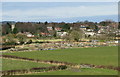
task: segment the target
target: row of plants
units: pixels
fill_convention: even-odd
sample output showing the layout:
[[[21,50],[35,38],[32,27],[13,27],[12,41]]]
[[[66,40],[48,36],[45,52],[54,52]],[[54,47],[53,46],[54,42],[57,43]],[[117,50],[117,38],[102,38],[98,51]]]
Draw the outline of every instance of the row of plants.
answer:
[[[85,69],[85,67],[92,68],[99,68],[106,69],[110,69],[120,71],[120,67],[110,66],[100,65],[88,64],[81,64],[81,67],[82,65]]]
[[[9,76],[7,75],[13,75],[24,74],[31,73],[40,72],[44,72],[56,70],[62,70],[67,69],[67,66],[65,65],[60,65],[58,66],[45,67],[40,67],[28,69],[17,70],[13,70],[1,71],[2,75],[3,76],[7,76],[5,75]]]

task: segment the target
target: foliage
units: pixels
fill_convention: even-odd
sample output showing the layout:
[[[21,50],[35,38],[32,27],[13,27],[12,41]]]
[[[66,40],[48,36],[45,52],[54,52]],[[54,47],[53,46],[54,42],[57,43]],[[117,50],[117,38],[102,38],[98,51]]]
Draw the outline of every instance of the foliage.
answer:
[[[27,39],[26,35],[21,34],[17,34],[16,37],[19,41],[21,43],[19,44],[24,44],[26,41],[26,37]]]
[[[32,42],[32,40],[30,40],[26,43],[29,44],[33,43]]]
[[[6,45],[15,45],[16,44],[16,40],[14,39],[15,35],[13,34],[10,34],[6,35],[7,36],[3,39],[3,43]]]
[[[17,34],[18,33],[18,29],[16,28],[13,29],[13,34]]]
[[[83,34],[82,31],[78,30],[80,31],[74,30],[70,32],[68,36],[64,37],[66,40],[71,41],[78,41],[76,42],[80,41],[81,38],[83,38]]]
[[[12,32],[11,25],[10,23],[5,23],[7,24],[2,24],[2,35],[4,35],[8,34]]]
[[[18,34],[9,34],[5,36],[3,40],[4,44],[7,45],[16,45],[18,41],[19,42],[21,43],[19,44],[24,44],[26,41],[26,35]]]
[[[58,68],[59,69],[63,70],[67,68],[67,66],[65,65],[62,65],[58,66]]]
[[[105,21],[101,21],[99,24],[103,26],[108,26],[112,23],[113,23],[115,22],[111,20],[107,20]]]
[[[70,25],[69,24],[65,24],[61,26],[64,31],[68,31],[70,29]]]

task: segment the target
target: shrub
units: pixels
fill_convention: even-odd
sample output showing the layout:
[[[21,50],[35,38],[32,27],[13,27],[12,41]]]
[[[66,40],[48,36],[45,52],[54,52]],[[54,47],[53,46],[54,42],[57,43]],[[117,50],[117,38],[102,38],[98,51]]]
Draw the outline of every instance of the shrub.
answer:
[[[32,42],[32,40],[30,40],[26,43],[29,44],[33,43]]]
[[[63,69],[67,69],[67,66],[65,65],[62,65],[58,66],[58,69],[65,70]]]

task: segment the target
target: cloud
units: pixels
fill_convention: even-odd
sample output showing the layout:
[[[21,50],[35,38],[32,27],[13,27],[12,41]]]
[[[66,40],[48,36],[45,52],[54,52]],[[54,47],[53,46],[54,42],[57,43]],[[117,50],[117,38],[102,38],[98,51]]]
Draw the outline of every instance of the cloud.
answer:
[[[9,19],[16,20],[35,20],[40,19],[42,20],[43,18],[43,20],[47,19],[45,20],[49,19],[62,18],[78,17],[90,16],[94,16],[109,15],[117,15],[118,12],[117,9],[118,8],[117,5],[106,5],[90,6],[85,6],[81,5],[83,6],[70,6],[56,7],[38,8],[40,7],[36,8],[33,8],[25,10],[20,9],[14,10],[15,9],[9,10],[4,10],[3,13],[3,20],[11,20]]]

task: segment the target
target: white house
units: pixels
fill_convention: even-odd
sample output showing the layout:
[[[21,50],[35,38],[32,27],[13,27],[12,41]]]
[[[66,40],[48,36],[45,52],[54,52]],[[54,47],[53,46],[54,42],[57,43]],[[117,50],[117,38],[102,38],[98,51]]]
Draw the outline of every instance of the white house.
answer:
[[[65,36],[69,33],[65,32],[57,32],[57,35],[61,37]]]
[[[95,30],[91,29],[87,29],[88,32],[93,32]]]
[[[80,29],[84,31],[88,28],[84,26],[81,26]]]
[[[93,36],[97,33],[93,32],[85,32],[85,35],[89,36]]]
[[[33,37],[35,36],[31,34],[27,34],[27,37]]]
[[[48,31],[54,30],[53,29],[52,25],[51,27],[47,27]]]
[[[29,32],[24,32],[24,34],[28,37],[34,37],[34,35],[33,35]]]

